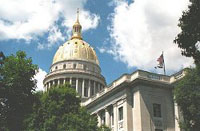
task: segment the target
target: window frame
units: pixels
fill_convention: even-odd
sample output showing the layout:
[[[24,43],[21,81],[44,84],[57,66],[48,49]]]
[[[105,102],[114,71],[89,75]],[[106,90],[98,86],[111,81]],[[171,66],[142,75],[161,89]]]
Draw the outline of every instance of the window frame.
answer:
[[[156,117],[161,118],[162,116],[161,104],[155,103],[153,103],[153,116]]]

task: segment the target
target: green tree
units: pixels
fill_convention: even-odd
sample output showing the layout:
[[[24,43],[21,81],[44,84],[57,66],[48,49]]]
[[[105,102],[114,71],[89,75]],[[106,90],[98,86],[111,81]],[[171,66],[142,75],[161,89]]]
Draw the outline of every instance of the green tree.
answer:
[[[184,55],[188,57],[193,57],[196,63],[200,64],[200,1],[198,0],[190,0],[191,4],[188,6],[188,10],[184,11],[182,16],[179,20],[179,22],[178,26],[181,28],[182,32],[178,34],[174,41],[182,50],[182,55]]]
[[[33,111],[27,118],[24,122],[24,126],[25,126],[24,130],[35,131],[87,131],[96,131],[98,130],[97,123],[97,118],[94,116],[92,116],[88,113],[87,112],[85,108],[80,106],[80,99],[77,95],[76,91],[73,89],[68,85],[58,85],[60,86],[53,87],[47,92],[42,93],[38,93],[36,94],[37,98],[38,98],[33,107]]]
[[[182,55],[184,55],[188,57],[192,57],[195,61],[196,67],[191,69],[186,69],[187,72],[185,77],[176,83],[174,91],[175,100],[180,108],[181,112],[183,116],[183,121],[179,120],[180,124],[180,127],[186,130],[187,131],[199,131],[200,127],[200,18],[200,1],[198,0],[190,0],[190,5],[188,6],[188,10],[184,11],[182,16],[179,20],[179,22],[178,26],[181,28],[182,32],[178,34],[174,41],[182,50]]]
[[[187,69],[186,72],[187,72],[185,77],[180,80],[176,85],[174,90],[175,100],[180,108],[182,114],[184,119],[182,121],[180,120],[179,119],[180,127],[186,130],[187,131],[199,131],[200,127],[200,66],[195,67],[197,68]]]
[[[34,80],[34,75],[36,74],[37,70],[38,69],[36,65],[32,64],[32,60],[31,58],[27,58],[25,52],[19,51],[15,54],[17,56],[13,55],[5,57],[1,51],[0,56],[0,112],[0,125],[1,123],[0,130],[20,131],[22,126],[22,122],[26,114],[30,112],[32,108],[33,100],[34,102],[34,97],[32,93],[35,90],[36,86],[36,80]]]
[[[103,125],[99,127],[98,131],[111,131],[111,129],[105,125]]]

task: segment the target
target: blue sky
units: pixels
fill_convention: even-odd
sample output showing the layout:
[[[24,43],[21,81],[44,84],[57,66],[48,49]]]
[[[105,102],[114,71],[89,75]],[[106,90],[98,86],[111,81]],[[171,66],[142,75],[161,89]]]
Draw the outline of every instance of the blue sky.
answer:
[[[192,59],[181,56],[180,50],[172,41],[180,30],[177,26],[179,17],[181,16],[183,10],[187,9],[189,3],[188,0],[159,0],[137,0],[133,1],[119,0],[31,0],[27,1],[23,0],[0,0],[0,49],[6,55],[12,54],[19,50],[22,50],[26,52],[28,57],[32,57],[33,63],[39,65],[40,71],[36,78],[39,82],[40,89],[45,74],[49,72],[49,68],[52,62],[53,57],[58,47],[70,38],[71,33],[71,29],[76,17],[76,9],[80,7],[80,22],[83,27],[83,39],[91,45],[95,49],[100,62],[102,72],[108,84],[125,73],[131,73],[137,69],[141,69],[153,72],[162,73],[162,70],[157,70],[153,67],[157,65],[156,60],[160,55],[162,51],[164,51],[167,73],[169,75],[185,67],[189,66],[193,63]]]

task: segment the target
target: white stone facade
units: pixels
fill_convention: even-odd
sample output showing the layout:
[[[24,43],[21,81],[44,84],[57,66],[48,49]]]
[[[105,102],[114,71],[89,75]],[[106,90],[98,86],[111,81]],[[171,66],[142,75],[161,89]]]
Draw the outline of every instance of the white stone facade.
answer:
[[[109,127],[114,131],[179,131],[178,123],[175,119],[178,115],[176,109],[173,99],[172,91],[173,87],[173,83],[185,75],[183,71],[171,76],[166,76],[152,73],[144,71],[139,70],[129,75],[127,74],[122,76],[111,84],[103,89],[103,90],[90,98],[86,101],[82,102],[82,106],[86,106],[91,114],[96,114],[98,117],[99,126],[105,123]],[[121,108],[123,113],[120,112]],[[122,118],[119,117],[122,115]]]

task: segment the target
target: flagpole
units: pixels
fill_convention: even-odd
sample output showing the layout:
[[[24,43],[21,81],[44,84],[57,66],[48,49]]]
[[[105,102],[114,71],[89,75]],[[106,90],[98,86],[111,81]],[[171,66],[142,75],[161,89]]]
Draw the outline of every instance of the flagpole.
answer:
[[[163,65],[164,75],[166,75],[165,65],[164,56],[164,52],[162,50],[163,60]]]

